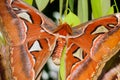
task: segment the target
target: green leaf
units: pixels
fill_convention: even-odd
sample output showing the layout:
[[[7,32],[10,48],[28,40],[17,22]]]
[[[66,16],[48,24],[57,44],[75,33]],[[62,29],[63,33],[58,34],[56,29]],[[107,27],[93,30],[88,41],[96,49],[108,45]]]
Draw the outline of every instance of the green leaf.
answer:
[[[66,76],[64,75],[66,74],[65,70],[66,72],[65,67],[65,57],[66,53],[65,55],[66,51],[66,46],[65,46],[62,52],[61,60],[60,61],[60,65],[59,76],[59,80],[65,80]]]
[[[110,14],[111,12],[115,11],[111,8],[111,10],[110,7],[111,1],[109,0],[101,0],[102,13],[102,16],[108,15],[108,13],[109,9],[110,9]],[[100,15],[100,17],[101,17],[101,16]],[[113,11],[112,11],[112,10],[113,10]]]
[[[69,0],[69,3],[68,1],[70,8],[70,9],[73,13],[74,9],[74,0]]]
[[[33,1],[34,0],[22,0],[25,2],[29,4],[30,5],[32,5]]]
[[[102,16],[102,9],[101,4],[101,0],[91,0],[92,12],[93,18],[98,18]]]
[[[46,7],[49,2],[49,0],[35,0],[36,2],[37,8],[38,6],[39,11],[41,11]]]
[[[114,12],[114,6],[115,5],[111,6],[108,10],[107,14],[113,14]]]
[[[88,0],[78,0],[78,15],[80,19],[81,24],[82,23],[88,21]]]
[[[78,25],[79,23],[80,25],[80,21],[78,17],[79,16],[77,16],[73,13],[70,11],[65,17],[63,21],[63,23],[66,23],[73,27],[74,26]]]
[[[91,0],[92,9],[93,13],[92,11],[93,18],[98,18],[102,16],[103,16],[114,13],[114,11],[113,7],[109,6],[111,5],[111,1],[109,0]]]

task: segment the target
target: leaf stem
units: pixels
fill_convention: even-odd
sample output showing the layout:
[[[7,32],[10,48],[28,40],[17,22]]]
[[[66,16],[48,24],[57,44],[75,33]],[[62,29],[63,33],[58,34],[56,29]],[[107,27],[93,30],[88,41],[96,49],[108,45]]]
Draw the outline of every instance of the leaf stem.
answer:
[[[63,0],[59,0],[59,6],[60,18],[60,22],[62,19],[62,14],[63,4]]]
[[[116,0],[114,0],[116,10],[117,10],[118,13],[119,11],[119,10],[117,6]]]
[[[68,5],[68,0],[66,0],[66,6],[64,15],[66,16],[67,15]]]

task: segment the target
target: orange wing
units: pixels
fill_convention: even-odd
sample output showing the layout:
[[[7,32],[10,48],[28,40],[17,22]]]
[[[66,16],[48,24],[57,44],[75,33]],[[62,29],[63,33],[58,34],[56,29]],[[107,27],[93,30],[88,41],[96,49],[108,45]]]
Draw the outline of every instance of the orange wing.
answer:
[[[56,42],[56,37],[51,34],[50,34],[53,29],[56,28],[56,25],[49,19],[44,15],[41,13],[37,13],[39,12],[35,9],[22,2],[21,0],[1,0],[0,3],[0,10],[4,9],[4,11],[0,11],[1,23],[4,26],[1,26],[1,30],[3,35],[7,35],[5,36],[8,41],[7,46],[9,46],[7,54],[9,54],[8,58],[9,62],[10,63],[8,68],[10,72],[9,73],[9,80],[14,79],[12,78],[19,80],[30,80],[37,79],[39,76],[39,72],[40,74],[41,70],[49,57],[50,57]],[[31,47],[34,46],[34,43],[37,42],[40,49],[36,50],[31,50]],[[8,72],[6,74],[5,71],[1,72],[0,73],[5,73],[4,76],[3,80],[6,76],[7,77]],[[51,30],[47,30],[48,27]],[[4,52],[2,56],[5,54]],[[5,58],[4,56],[3,61]],[[4,70],[8,71],[7,69]],[[3,67],[2,67],[3,69],[5,68]],[[26,16],[23,16],[24,15]]]
[[[77,58],[74,56],[72,55],[74,54],[68,51],[75,49],[74,48],[70,48],[70,50],[68,50],[66,60],[66,74],[67,80],[88,80],[86,79],[95,80],[102,79],[104,75],[101,74],[106,62],[112,58],[119,50],[120,49],[119,45],[120,39],[120,34],[119,36],[120,31],[119,18],[120,14],[114,14],[116,15],[112,15],[101,18],[91,21],[86,24],[83,24],[76,27],[72,29],[74,33],[73,32],[74,38],[72,35],[70,39],[69,38],[70,43],[72,43],[77,46],[78,46],[78,50],[80,48],[84,49],[82,53],[84,57],[82,60],[76,61],[77,62],[73,61]],[[99,29],[104,27],[106,30],[104,31],[103,29],[102,32],[97,32],[101,30]],[[82,32],[79,34],[75,34],[79,32]],[[101,79],[98,77],[102,75]],[[86,55],[84,56],[84,54],[88,54]],[[70,58],[69,56],[71,56],[71,60]]]

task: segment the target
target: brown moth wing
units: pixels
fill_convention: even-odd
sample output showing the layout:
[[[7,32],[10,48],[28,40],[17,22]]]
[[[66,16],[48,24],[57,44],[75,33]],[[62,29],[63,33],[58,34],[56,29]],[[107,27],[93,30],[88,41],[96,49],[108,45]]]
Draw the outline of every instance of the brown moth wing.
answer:
[[[11,69],[9,68],[11,65],[10,65],[10,61],[9,60],[10,60],[10,57],[9,56],[11,55],[9,54],[9,46],[8,45],[6,45],[6,40],[5,40],[5,37],[3,37],[1,38],[2,40],[0,40],[0,80],[9,80],[12,79],[12,75],[10,74],[11,73]],[[3,27],[3,25],[0,19],[0,31],[3,31],[1,29]],[[5,54],[5,53],[7,53]],[[3,38],[3,39],[2,38]],[[4,40],[4,41],[3,40]]]
[[[5,49],[6,51],[2,53],[2,50],[1,53],[2,60],[0,60],[5,62],[0,62],[5,64],[0,64],[1,65],[5,65],[0,69],[4,69],[0,74],[2,74],[1,77],[2,80],[11,80],[15,79],[22,80],[19,78],[23,78],[25,80],[32,80],[34,77],[33,65],[34,63],[33,59],[31,59],[32,57],[26,49],[25,38],[26,40],[26,32],[25,28],[23,21],[20,20],[14,12],[11,6],[11,0],[1,0],[0,3],[0,10],[4,9],[2,10],[4,11],[0,11],[0,17],[2,26],[0,26],[1,32],[5,38],[7,42],[6,43],[3,47],[5,47]],[[7,49],[6,47],[7,45]]]
[[[111,58],[110,59],[110,60],[106,62],[105,66],[104,67],[101,72],[102,73],[98,76],[98,80],[119,80],[120,78],[120,50]]]
[[[69,36],[72,37],[68,40],[72,43],[73,43],[84,50],[87,54],[85,58],[81,61],[75,63],[74,61],[72,64],[73,59],[69,59],[69,57],[66,57],[66,65],[67,67],[68,66],[67,62],[71,63],[72,68],[71,68],[68,70],[66,75],[68,80],[78,80],[95,79],[95,80],[99,77],[96,77],[96,75],[99,75],[101,70],[100,69],[103,68],[102,63],[108,60],[114,55],[116,54],[116,53],[119,49],[119,40],[120,42],[119,33],[119,14],[120,16],[119,12],[118,14],[108,16],[91,21],[86,24],[83,24],[72,29],[74,33],[72,34],[75,36]],[[105,32],[94,33],[97,29],[98,28],[102,26],[103,26],[109,31]],[[114,45],[110,42],[114,42],[115,40],[115,44]],[[107,56],[107,58],[105,57],[103,56]],[[96,71],[100,70],[99,72]]]
[[[28,44],[28,48],[29,48],[34,45],[32,44],[36,41],[37,41],[41,44],[38,45],[42,48],[41,49],[40,51],[31,51],[30,53],[34,56],[35,60],[35,67],[34,67],[36,75],[36,80],[38,76],[39,78],[39,72],[40,74],[41,70],[48,59],[50,57],[56,42],[56,37],[52,34],[51,34],[53,29],[57,28],[56,27],[55,23],[51,21],[51,20],[41,13],[37,11],[37,10],[32,7],[29,6],[22,2],[18,0],[19,1],[14,1],[13,5],[12,6],[17,8],[21,10],[19,11],[16,11],[16,13],[19,12],[18,13],[20,12],[21,13],[25,11],[30,17],[32,21],[33,22],[30,22],[26,20],[23,19],[26,25],[28,30],[27,33],[27,37],[26,39]]]
[[[41,13],[37,13],[39,12],[35,9],[27,5],[20,0],[1,0],[0,2],[0,6],[1,10],[4,9],[4,11],[0,11],[1,23],[4,25],[0,27],[3,28],[2,32],[5,36],[7,34],[8,37],[4,36],[8,39],[8,41],[7,45],[9,46],[9,53],[8,51],[9,56],[7,57],[10,63],[8,68],[10,69],[10,73],[9,71],[10,76],[11,76],[9,80],[15,79],[20,80],[33,80],[38,78],[39,77],[39,73],[49,57],[50,57],[51,54],[55,45],[56,39],[56,37],[51,34],[51,32],[56,26],[51,20],[46,17]],[[29,51],[30,48],[36,40],[40,42],[42,46],[42,50],[40,51]],[[31,22],[25,18],[18,15],[21,13],[23,13],[23,12],[27,13],[31,18],[32,19]],[[3,69],[5,68],[3,67],[2,67]],[[48,31],[47,29],[48,27]]]

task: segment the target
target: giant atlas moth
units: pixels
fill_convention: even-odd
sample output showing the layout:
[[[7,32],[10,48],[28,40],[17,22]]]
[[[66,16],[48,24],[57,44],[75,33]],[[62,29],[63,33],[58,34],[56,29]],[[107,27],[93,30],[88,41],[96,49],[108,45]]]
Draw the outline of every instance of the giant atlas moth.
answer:
[[[116,53],[119,52],[120,46],[120,15],[119,13],[107,16],[82,24],[79,25],[72,28],[66,23],[57,25],[43,14],[35,9],[33,7],[29,6],[20,0],[0,0],[0,30],[6,41],[6,44],[0,46],[0,80],[38,80],[42,69],[44,65],[50,56],[52,55],[53,59],[53,61],[57,64],[59,64],[59,60],[61,56],[62,51],[66,45],[65,68],[66,76],[66,80],[113,80],[120,79],[120,58],[115,59],[115,60],[118,64],[115,65],[106,71],[104,71],[104,66],[108,64],[108,60],[111,60],[114,56],[118,56],[120,55]],[[30,51],[31,48],[35,42],[38,42],[40,47],[41,47],[41,50]],[[73,54],[80,49],[82,54],[83,59],[79,58]],[[100,32],[95,32],[101,28],[102,27],[103,27],[107,30]],[[25,16],[29,17],[27,18],[23,16]]]

